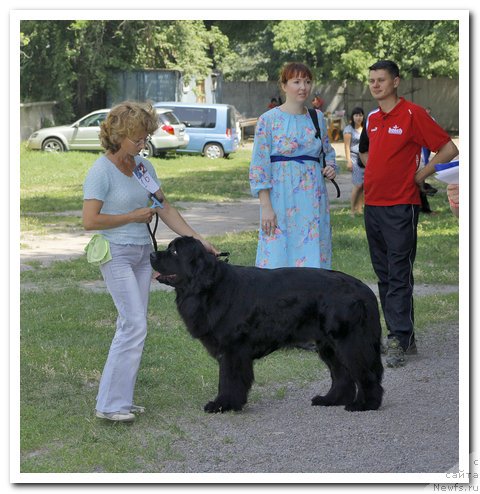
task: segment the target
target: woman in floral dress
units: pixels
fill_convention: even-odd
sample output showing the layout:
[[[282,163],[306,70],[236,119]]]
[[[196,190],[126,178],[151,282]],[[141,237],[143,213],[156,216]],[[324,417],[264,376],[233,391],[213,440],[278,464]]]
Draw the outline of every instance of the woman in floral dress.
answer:
[[[294,62],[285,65],[281,72],[280,83],[286,97],[285,103],[264,113],[259,119],[256,127],[250,172],[250,182],[252,194],[260,198],[260,214],[261,220],[256,261],[256,266],[263,268],[294,267],[310,267],[331,268],[331,231],[328,194],[326,188],[325,178],[334,179],[338,170],[335,159],[335,152],[329,142],[323,113],[317,110],[321,134],[321,139],[316,138],[316,130],[305,105],[312,88],[312,74],[309,68],[303,64]],[[322,168],[323,161],[321,151],[325,152],[326,167]]]

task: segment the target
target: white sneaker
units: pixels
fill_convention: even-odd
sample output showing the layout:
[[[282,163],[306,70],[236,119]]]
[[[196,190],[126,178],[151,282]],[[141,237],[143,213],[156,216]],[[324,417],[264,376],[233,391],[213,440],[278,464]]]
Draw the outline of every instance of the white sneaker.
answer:
[[[132,404],[130,408],[130,412],[132,413],[136,413],[141,414],[145,413],[145,407],[141,406],[139,406]]]
[[[106,413],[98,411],[95,412],[96,416],[96,417],[112,421],[119,422],[130,422],[135,420],[135,415],[132,413],[126,413],[116,412]]]

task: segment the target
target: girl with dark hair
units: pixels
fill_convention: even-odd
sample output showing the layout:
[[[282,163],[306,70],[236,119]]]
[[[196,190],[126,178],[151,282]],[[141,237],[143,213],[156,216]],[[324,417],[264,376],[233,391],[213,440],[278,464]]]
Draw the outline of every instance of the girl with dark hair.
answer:
[[[349,124],[343,129],[344,144],[348,170],[352,172],[352,183],[353,185],[351,195],[351,212],[352,218],[356,213],[363,214],[363,192],[364,168],[359,157],[359,145],[360,137],[363,127],[365,115],[364,110],[360,107],[356,107],[352,110]]]

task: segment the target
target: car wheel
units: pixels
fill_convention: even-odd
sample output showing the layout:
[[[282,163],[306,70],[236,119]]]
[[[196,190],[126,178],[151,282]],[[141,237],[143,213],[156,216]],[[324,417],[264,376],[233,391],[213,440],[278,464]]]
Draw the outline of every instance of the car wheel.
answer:
[[[156,152],[155,149],[155,148],[151,142],[148,142],[144,149],[139,153],[145,158],[154,157]]]
[[[205,146],[203,152],[204,156],[210,159],[216,159],[221,158],[224,156],[224,152],[223,148],[220,144],[214,143],[210,143]]]
[[[48,152],[61,152],[65,151],[65,148],[61,140],[60,140],[56,138],[48,138],[43,142],[42,146],[42,150]]]

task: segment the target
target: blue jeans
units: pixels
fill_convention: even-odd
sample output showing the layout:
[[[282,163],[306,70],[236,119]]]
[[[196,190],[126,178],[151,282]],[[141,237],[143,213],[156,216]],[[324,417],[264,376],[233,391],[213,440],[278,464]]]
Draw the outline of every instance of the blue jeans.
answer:
[[[102,375],[98,392],[96,409],[104,413],[117,412],[129,412],[133,401],[133,394],[147,331],[147,312],[152,270],[149,258],[152,248],[150,244],[144,245],[123,245],[110,243],[112,259],[99,267],[118,312],[116,330]]]

